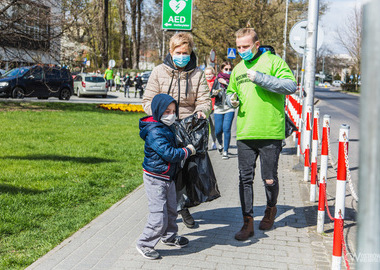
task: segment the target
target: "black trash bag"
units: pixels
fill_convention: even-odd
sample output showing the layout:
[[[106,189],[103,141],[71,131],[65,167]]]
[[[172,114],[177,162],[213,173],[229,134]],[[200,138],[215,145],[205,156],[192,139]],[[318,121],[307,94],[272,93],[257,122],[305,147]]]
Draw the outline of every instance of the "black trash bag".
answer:
[[[188,158],[179,171],[176,177],[177,203],[177,210],[198,205],[204,202],[213,200],[221,196],[218,187],[216,179],[210,159],[207,152],[208,142],[208,120],[204,119],[198,119],[195,114],[175,123],[177,141],[178,147],[184,147],[189,144],[191,144],[195,147],[197,154]]]
[[[287,114],[286,112],[285,114],[285,136],[286,138],[290,136],[293,132],[298,131],[297,127],[296,127]]]

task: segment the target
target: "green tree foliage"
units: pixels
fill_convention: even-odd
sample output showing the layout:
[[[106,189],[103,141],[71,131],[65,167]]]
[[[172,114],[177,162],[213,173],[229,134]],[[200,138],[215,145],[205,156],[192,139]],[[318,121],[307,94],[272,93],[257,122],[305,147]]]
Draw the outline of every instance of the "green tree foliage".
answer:
[[[217,56],[220,62],[227,59],[227,48],[231,47],[235,47],[235,38],[234,33],[240,28],[249,26],[254,28],[258,35],[262,45],[269,45],[273,46],[278,54],[282,55],[283,47],[283,36],[285,16],[285,0],[276,0],[272,1],[266,0],[209,0],[211,1],[194,0],[193,33],[196,40],[197,52],[201,59],[205,59],[212,48],[216,51]],[[289,1],[288,30],[298,21],[305,18],[307,15],[306,11],[307,5],[307,1]],[[294,54],[289,53],[288,58],[294,57]],[[287,52],[291,50],[287,48]]]

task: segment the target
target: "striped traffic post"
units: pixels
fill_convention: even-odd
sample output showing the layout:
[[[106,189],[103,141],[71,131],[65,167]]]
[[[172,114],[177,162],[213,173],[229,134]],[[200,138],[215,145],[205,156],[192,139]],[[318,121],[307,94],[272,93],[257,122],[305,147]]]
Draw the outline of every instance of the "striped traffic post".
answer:
[[[303,102],[301,98],[299,96],[297,99],[297,104],[298,120],[297,125],[298,130],[296,134],[297,138],[297,156],[300,156],[302,152],[301,147],[301,141],[302,117],[302,102]]]
[[[324,209],[325,204],[326,190],[326,184],[328,164],[328,146],[330,131],[330,122],[331,118],[330,115],[324,115],[323,120],[322,142],[321,151],[320,179],[319,190],[318,212],[317,225],[317,233],[323,233],[324,231],[325,207]]]
[[[310,106],[308,106],[306,112],[306,121],[304,141],[305,147],[304,146],[305,151],[304,158],[304,180],[305,182],[309,180],[310,157],[310,147],[309,143],[311,138],[311,115],[312,107]]]
[[[316,196],[316,190],[317,170],[317,161],[318,147],[318,143],[319,137],[318,139],[319,121],[319,115],[320,111],[319,108],[314,108],[313,129],[312,128],[313,133],[312,142],[311,165],[311,176],[310,197],[310,202],[315,202]]]
[[[348,147],[349,129],[350,129],[349,125],[345,125],[343,124],[340,129],[339,138],[338,163],[337,173],[336,196],[335,208],[334,223],[333,251],[332,262],[332,269],[341,269],[342,253],[343,227],[345,212],[345,202],[346,180],[347,174],[345,153],[348,154]]]

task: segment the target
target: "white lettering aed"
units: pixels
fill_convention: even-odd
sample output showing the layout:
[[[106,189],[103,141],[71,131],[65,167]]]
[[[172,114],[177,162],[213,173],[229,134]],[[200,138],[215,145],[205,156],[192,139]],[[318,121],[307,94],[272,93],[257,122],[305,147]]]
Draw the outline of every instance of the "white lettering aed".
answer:
[[[185,23],[186,19],[186,17],[182,16],[170,16],[168,22],[177,23]]]

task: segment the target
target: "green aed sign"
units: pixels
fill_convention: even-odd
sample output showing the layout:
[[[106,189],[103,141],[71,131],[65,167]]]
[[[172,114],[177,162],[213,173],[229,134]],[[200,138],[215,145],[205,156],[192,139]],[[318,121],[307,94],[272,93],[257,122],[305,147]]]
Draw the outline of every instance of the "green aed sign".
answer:
[[[163,0],[162,9],[162,29],[171,30],[192,30],[192,0]]]

